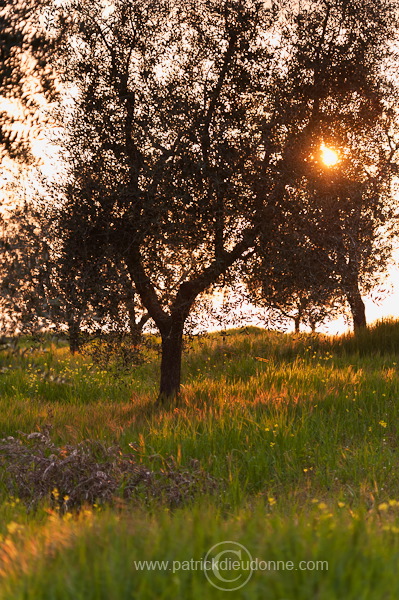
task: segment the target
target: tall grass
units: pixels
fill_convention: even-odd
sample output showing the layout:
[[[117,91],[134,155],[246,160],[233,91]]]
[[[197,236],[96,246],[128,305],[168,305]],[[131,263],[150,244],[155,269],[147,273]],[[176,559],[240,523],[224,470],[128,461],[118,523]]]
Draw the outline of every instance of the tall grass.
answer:
[[[269,508],[258,505],[251,510],[241,510],[226,518],[210,506],[203,505],[171,514],[160,510],[156,516],[136,511],[121,515],[111,511],[96,515],[89,511],[79,518],[60,521],[51,517],[44,526],[13,523],[3,543],[2,558],[7,574],[0,585],[1,597],[16,600],[62,600],[66,598],[81,600],[137,599],[146,600],[175,598],[179,600],[224,597],[275,600],[289,599],[302,600],[318,599],[329,600],[393,600],[398,597],[397,558],[399,547],[398,527],[393,524],[387,509],[380,520],[352,513],[345,507],[332,510],[322,502],[315,502],[306,514],[282,514],[276,505]],[[237,591],[220,591],[211,582],[222,584],[211,571],[209,582],[201,565],[201,561],[213,545],[228,540],[233,540],[243,545],[261,568],[254,570],[247,584]],[[154,565],[150,568],[137,561],[168,561],[166,565]],[[185,568],[184,564],[193,560],[195,568]],[[238,575],[230,572],[225,579]]]
[[[171,515],[166,505],[151,502],[146,509],[111,507],[66,520],[40,510],[31,516],[3,490],[4,550],[11,539],[14,554],[0,588],[0,598],[174,598],[221,597],[222,593],[208,583],[203,573],[134,571],[132,561],[199,556],[215,543],[228,539],[239,541],[258,557],[281,557],[295,561],[328,557],[329,571],[255,573],[246,587],[231,597],[287,599],[396,598],[398,594],[394,565],[398,550],[398,518],[399,480],[397,473],[399,406],[399,324],[385,321],[356,337],[331,338],[307,335],[284,335],[252,328],[207,336],[189,344],[183,367],[184,382],[180,403],[169,411],[154,409],[158,372],[156,355],[117,381],[110,373],[96,369],[84,355],[71,358],[63,346],[22,354],[0,353],[1,387],[0,433],[4,436],[51,426],[54,441],[76,443],[87,437],[119,443],[123,451],[134,449],[135,459],[152,470],[164,469],[170,461],[188,469],[193,460],[219,482],[217,495],[182,508]],[[61,536],[48,557],[46,539]],[[19,524],[11,534],[6,527],[11,521]]]

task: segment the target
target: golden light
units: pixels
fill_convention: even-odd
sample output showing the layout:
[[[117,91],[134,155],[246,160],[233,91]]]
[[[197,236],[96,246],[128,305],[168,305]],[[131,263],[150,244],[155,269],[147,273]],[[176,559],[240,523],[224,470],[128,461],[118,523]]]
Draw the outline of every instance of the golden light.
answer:
[[[328,167],[336,165],[339,161],[339,156],[337,152],[332,149],[328,147],[323,143],[322,142],[321,149],[321,157],[324,164],[324,165]]]

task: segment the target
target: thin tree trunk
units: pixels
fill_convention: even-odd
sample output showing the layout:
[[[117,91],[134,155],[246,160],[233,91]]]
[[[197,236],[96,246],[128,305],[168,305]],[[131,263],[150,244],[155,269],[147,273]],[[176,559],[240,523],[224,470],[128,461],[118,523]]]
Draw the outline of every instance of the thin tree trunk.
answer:
[[[295,333],[299,333],[300,331],[300,316],[296,316],[295,318],[294,316]]]
[[[128,314],[129,326],[129,330],[131,338],[135,344],[140,343],[142,326],[141,322],[137,323],[136,320],[136,309],[134,301],[134,296],[133,298],[129,298],[125,301],[125,305],[127,309]]]
[[[136,313],[134,299],[129,298],[125,301],[125,305],[127,309],[128,314],[129,326],[130,333],[133,337],[137,336],[138,331],[137,333]]]
[[[162,348],[161,369],[160,390],[157,403],[163,405],[178,396],[180,391],[181,377],[181,369],[183,338],[183,323],[172,323],[171,327],[166,331],[162,333]]]
[[[75,354],[80,348],[80,323],[78,319],[70,318],[68,321],[68,329],[69,341],[70,353]]]
[[[352,315],[354,332],[356,332],[367,327],[367,324],[365,310],[365,305],[361,296],[359,288],[357,282],[347,294],[347,298],[349,303]]]
[[[135,321],[133,322],[130,318],[130,323],[129,328],[131,337],[133,341],[138,344],[141,342],[142,338],[142,331],[144,326],[150,318],[148,314],[149,313],[145,313],[137,322]]]

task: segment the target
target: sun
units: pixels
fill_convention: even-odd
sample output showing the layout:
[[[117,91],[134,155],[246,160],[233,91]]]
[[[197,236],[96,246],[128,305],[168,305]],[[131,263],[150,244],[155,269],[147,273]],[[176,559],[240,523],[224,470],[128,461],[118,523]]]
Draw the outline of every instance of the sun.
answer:
[[[320,148],[321,150],[321,156],[323,164],[328,167],[336,165],[339,161],[339,156],[337,152],[332,149],[328,147],[323,143],[322,143]]]

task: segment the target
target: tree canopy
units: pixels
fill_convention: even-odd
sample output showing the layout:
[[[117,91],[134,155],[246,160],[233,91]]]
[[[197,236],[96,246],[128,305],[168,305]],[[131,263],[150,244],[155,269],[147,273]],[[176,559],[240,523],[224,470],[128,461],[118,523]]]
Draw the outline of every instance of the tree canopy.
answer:
[[[269,145],[278,175],[287,184],[280,200],[284,234],[275,236],[274,252],[283,257],[280,265],[273,265],[271,254],[273,248],[268,233],[260,245],[260,263],[257,270],[252,271],[252,291],[263,289],[265,299],[281,308],[291,301],[300,290],[307,296],[318,289],[319,300],[328,306],[328,298],[344,296],[351,309],[355,330],[366,325],[365,309],[361,294],[370,290],[387,267],[394,240],[396,207],[392,195],[392,182],[397,170],[397,83],[391,75],[395,57],[392,51],[392,40],[396,34],[396,4],[389,2],[335,2],[313,2],[298,13],[288,15],[282,33],[287,48],[278,93],[272,101],[274,119],[270,121]],[[335,156],[332,165],[323,161],[323,149]],[[286,156],[281,151],[282,139],[288,140]],[[314,260],[313,269],[308,261],[312,255]]]

